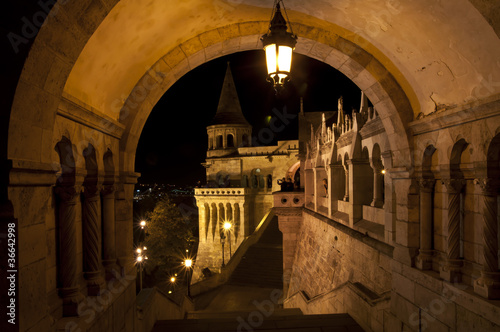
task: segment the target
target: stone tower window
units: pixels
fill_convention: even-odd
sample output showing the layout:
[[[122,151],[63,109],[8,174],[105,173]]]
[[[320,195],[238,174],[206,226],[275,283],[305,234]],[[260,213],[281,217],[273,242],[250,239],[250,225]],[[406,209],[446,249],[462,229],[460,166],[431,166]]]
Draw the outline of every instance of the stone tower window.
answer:
[[[234,138],[232,134],[228,134],[227,137],[227,147],[234,147]]]

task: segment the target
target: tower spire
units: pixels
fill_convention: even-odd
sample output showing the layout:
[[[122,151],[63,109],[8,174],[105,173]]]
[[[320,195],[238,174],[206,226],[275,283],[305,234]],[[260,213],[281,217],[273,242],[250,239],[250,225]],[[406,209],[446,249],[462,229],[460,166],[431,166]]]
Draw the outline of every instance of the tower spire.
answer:
[[[242,112],[238,96],[232,75],[229,62],[228,61],[226,73],[223,84],[216,114],[211,123],[211,125],[226,124],[236,124],[249,125]]]

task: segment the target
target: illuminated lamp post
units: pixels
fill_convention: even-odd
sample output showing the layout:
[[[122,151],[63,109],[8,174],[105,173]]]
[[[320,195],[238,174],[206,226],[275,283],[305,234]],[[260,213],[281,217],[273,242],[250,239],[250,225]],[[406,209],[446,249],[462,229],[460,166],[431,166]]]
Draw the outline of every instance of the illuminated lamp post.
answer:
[[[185,268],[186,266],[186,270],[187,288],[187,293],[188,297],[191,297],[190,290],[190,282],[189,278],[190,274],[189,273],[191,269],[192,265],[192,259],[186,259],[184,262]]]
[[[222,267],[226,266],[225,265],[224,258],[224,247],[226,236],[225,238],[225,233],[226,232],[222,231],[220,233],[220,239],[222,247]]]
[[[224,231],[224,233],[227,233],[227,238],[229,243],[230,259],[231,257],[231,239],[230,237],[232,225],[231,222],[226,221],[223,225]]]
[[[292,28],[289,22],[288,16],[286,21],[281,12],[280,3],[283,5],[283,10],[286,17],[286,10],[284,6],[283,0],[275,0],[274,6],[268,32],[261,37],[261,39],[266,56],[266,61],[268,73],[267,81],[272,82],[277,95],[280,92],[284,84],[290,80],[290,74],[292,59],[292,53],[297,41],[297,36],[293,34]],[[287,32],[287,22],[290,27],[291,32]]]
[[[145,245],[141,250],[141,248],[137,248],[136,251],[137,255],[136,259],[136,263],[139,267],[139,276],[140,282],[139,280],[140,286],[140,290],[142,290],[142,277],[143,265],[148,258],[145,254],[144,256],[143,254],[145,250],[146,252],[147,248]]]

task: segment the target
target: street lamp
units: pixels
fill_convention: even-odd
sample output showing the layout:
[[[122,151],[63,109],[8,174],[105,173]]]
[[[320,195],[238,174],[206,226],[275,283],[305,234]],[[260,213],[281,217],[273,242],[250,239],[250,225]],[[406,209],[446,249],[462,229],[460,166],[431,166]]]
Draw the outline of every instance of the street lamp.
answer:
[[[286,10],[284,6],[283,0],[275,0],[274,6],[268,32],[261,37],[261,39],[266,56],[266,61],[268,73],[267,81],[272,82],[277,93],[279,93],[285,83],[289,81],[292,58],[292,53],[297,41],[297,36],[293,34],[293,31],[288,19],[285,20],[281,12],[280,3],[283,5],[283,11],[287,17]],[[291,32],[287,32],[287,20],[290,27]]]
[[[149,258],[143,252],[147,250],[147,247],[144,246],[141,250],[141,248],[137,248],[136,251],[137,255],[136,259],[136,263],[139,267],[139,276],[140,290],[142,290],[142,276],[143,266],[144,262]]]
[[[186,266],[186,270],[187,288],[187,293],[188,297],[191,297],[190,290],[190,286],[189,273],[191,269],[192,265],[192,259],[186,259],[184,262],[185,268]]]
[[[140,284],[140,290],[142,290],[142,268],[143,260],[143,256],[139,255],[138,257],[137,255],[136,261],[139,266],[139,270]]]
[[[232,225],[231,222],[227,221],[223,223],[224,233],[225,233],[229,234],[227,236],[229,244],[230,257],[231,259],[231,239],[230,237]]]
[[[225,233],[226,232],[222,231],[220,233],[220,239],[222,247],[222,267],[226,266],[225,265],[224,258],[224,251],[225,237],[226,239],[225,234]]]
[[[142,230],[143,229],[144,229],[146,225],[146,221],[145,220],[141,220],[139,224]]]

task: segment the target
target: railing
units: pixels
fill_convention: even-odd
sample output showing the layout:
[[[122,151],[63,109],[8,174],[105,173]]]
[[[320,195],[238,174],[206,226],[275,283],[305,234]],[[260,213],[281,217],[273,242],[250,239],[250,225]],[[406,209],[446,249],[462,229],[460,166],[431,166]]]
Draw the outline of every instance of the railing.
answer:
[[[348,281],[331,290],[311,298],[310,299],[304,291],[298,291],[284,300],[284,308],[299,308],[305,314],[347,313],[352,316],[361,327],[367,331],[373,331],[371,317],[376,317],[377,312],[390,307],[390,290],[380,295],[375,293],[358,283],[353,283]],[[336,312],[323,312],[328,308],[333,308]],[[363,308],[369,310],[369,313],[358,310],[356,308]],[[350,303],[343,303],[346,298],[350,299]],[[337,304],[331,307],[331,303]]]
[[[195,188],[195,195],[198,196],[207,196],[228,195],[238,195],[242,196],[250,193],[253,189],[249,188]]]
[[[300,207],[304,206],[305,202],[305,196],[303,191],[278,191],[273,193],[273,198],[274,204],[272,205],[276,208],[277,207]]]

